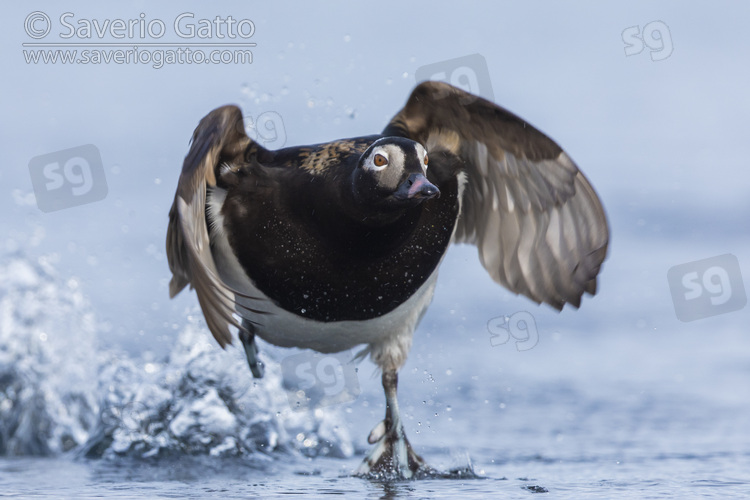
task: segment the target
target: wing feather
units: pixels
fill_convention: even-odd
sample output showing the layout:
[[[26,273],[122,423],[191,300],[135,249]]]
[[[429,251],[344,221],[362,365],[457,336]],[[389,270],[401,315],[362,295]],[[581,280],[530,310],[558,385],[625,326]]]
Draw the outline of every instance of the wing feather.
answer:
[[[169,265],[173,275],[170,285],[170,297],[173,297],[189,284],[195,290],[209,329],[222,347],[233,342],[229,327],[243,328],[233,315],[237,307],[257,313],[263,313],[237,304],[236,296],[254,299],[230,288],[220,278],[211,251],[211,245],[206,219],[206,201],[207,187],[216,187],[223,163],[236,164],[243,162],[243,154],[252,143],[245,133],[241,110],[235,106],[224,106],[213,111],[203,118],[194,132],[190,149],[185,159],[179,180],[174,202],[170,211],[166,245]]]
[[[461,209],[454,242],[476,244],[481,262],[493,279],[512,291],[560,309],[567,303],[578,308],[583,292],[595,294],[597,277],[608,248],[608,225],[602,204],[588,181],[568,155],[551,139],[512,113],[488,101],[441,82],[424,82],[416,87],[403,109],[392,120],[382,134],[407,137],[426,145],[429,151],[442,150],[460,157],[466,179],[461,200]]]

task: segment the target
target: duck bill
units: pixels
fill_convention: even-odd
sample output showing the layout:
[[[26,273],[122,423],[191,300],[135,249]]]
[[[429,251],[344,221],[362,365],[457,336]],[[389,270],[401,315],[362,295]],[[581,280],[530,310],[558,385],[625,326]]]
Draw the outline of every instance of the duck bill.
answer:
[[[401,200],[426,200],[435,197],[439,197],[440,193],[439,189],[433,184],[429,182],[423,174],[411,174],[408,179],[401,184],[394,193],[394,198]]]

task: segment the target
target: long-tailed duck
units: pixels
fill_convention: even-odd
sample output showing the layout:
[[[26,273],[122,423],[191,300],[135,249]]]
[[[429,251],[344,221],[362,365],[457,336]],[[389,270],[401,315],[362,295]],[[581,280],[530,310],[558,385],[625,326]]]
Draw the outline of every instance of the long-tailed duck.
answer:
[[[210,331],[222,347],[232,342],[230,327],[237,327],[253,376],[261,377],[264,369],[257,357],[256,336],[278,346],[308,348],[324,353],[337,352],[361,345],[381,370],[386,400],[386,418],[370,433],[369,442],[375,445],[357,472],[389,472],[407,478],[428,467],[405,438],[396,395],[398,373],[411,347],[413,333],[432,298],[439,266],[451,243],[475,244],[482,264],[494,281],[518,294],[561,310],[566,302],[578,308],[583,293],[595,294],[599,269],[607,253],[608,229],[604,210],[591,185],[569,157],[556,143],[510,111],[444,83],[426,82],[417,86],[404,106],[380,134],[270,151],[246,136],[241,110],[233,105],[217,108],[199,122],[183,166],[169,220],[167,251],[171,271],[170,296],[174,296],[189,284],[195,289]]]

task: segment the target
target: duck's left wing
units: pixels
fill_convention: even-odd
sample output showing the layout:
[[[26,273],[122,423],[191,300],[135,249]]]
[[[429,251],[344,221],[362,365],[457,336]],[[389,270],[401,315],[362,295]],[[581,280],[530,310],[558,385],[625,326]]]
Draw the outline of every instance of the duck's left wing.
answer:
[[[561,309],[566,302],[579,307],[582,293],[596,293],[596,278],[607,252],[608,226],[601,202],[588,181],[566,153],[552,140],[517,116],[493,103],[441,82],[424,82],[416,87],[404,107],[390,122],[382,135],[407,137],[424,145],[433,159],[439,152],[459,157],[465,179],[455,241],[476,244],[483,265],[493,279],[514,292]],[[449,162],[433,161],[431,165],[438,169]]]

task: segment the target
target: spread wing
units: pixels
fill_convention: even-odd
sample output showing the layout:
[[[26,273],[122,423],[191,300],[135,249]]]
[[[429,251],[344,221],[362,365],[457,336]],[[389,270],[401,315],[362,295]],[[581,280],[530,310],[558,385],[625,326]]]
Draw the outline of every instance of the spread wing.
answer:
[[[424,82],[416,87],[404,107],[390,122],[382,134],[407,137],[423,144],[433,157],[436,151],[458,156],[462,164],[461,178],[465,180],[454,241],[475,244],[482,264],[494,280],[512,291],[560,309],[568,302],[578,308],[583,292],[595,294],[597,274],[606,255],[608,243],[608,226],[603,207],[592,186],[569,157],[555,142],[515,115],[491,102],[441,82]]]
[[[203,118],[194,132],[190,149],[184,161],[174,201],[170,211],[166,245],[169,267],[173,274],[170,284],[170,297],[174,297],[188,284],[195,289],[209,329],[222,347],[232,342],[229,326],[241,327],[232,314],[235,310],[235,295],[242,295],[227,286],[219,277],[212,255],[206,219],[206,188],[216,186],[222,164],[237,165],[243,162],[245,151],[252,142],[245,133],[241,110],[235,106],[224,106],[213,111]]]

